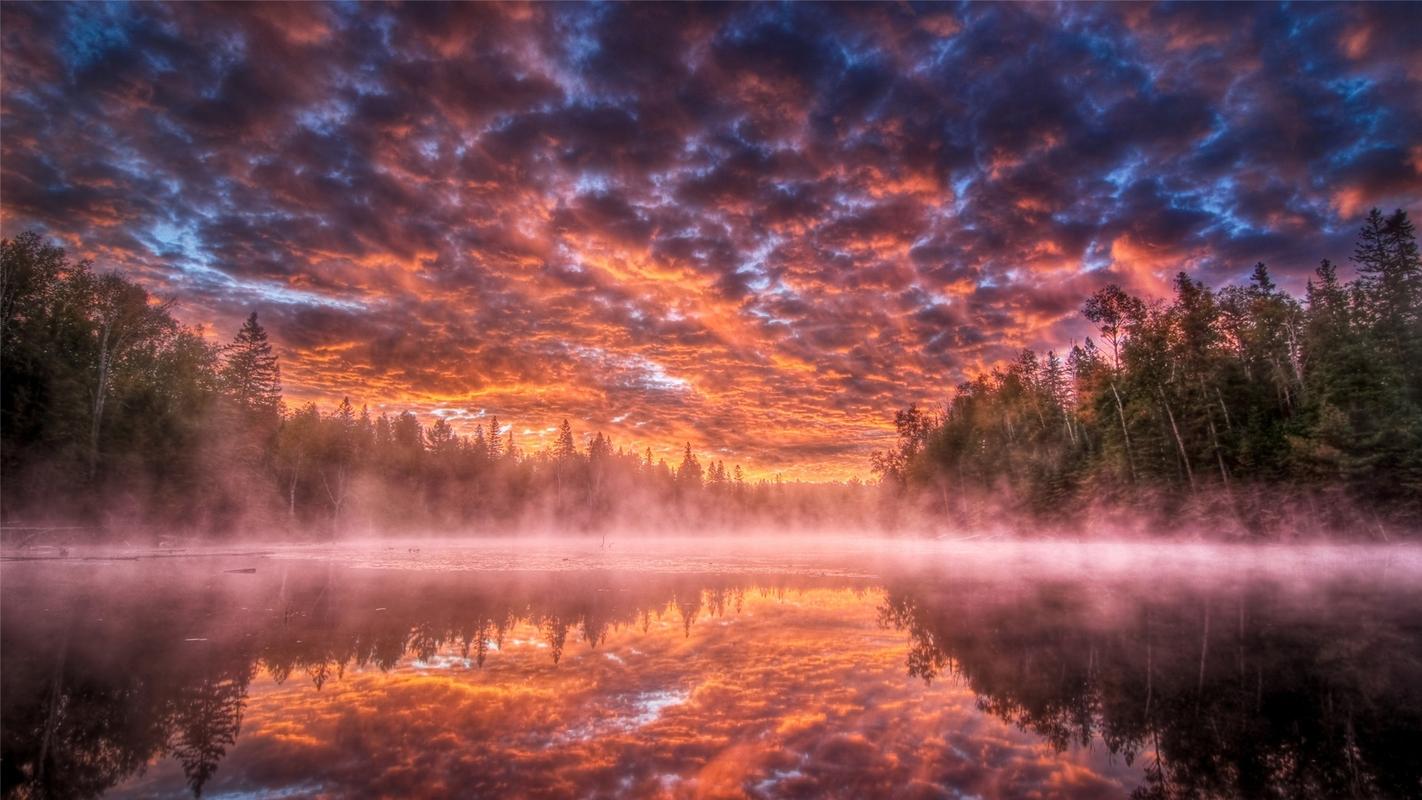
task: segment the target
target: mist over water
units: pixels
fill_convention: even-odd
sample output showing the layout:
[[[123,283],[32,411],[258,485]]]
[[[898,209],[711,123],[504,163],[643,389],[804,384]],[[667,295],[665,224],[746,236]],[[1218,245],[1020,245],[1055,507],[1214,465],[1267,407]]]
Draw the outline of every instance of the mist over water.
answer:
[[[1312,797],[1413,795],[1422,778],[1414,753],[1422,749],[1422,550],[1409,546],[1320,547],[893,541],[867,537],[651,538],[413,541],[81,555],[0,563],[4,791],[6,797],[319,796],[843,796]]]
[[[1422,257],[1414,219],[1422,203],[1422,3],[57,3],[5,0],[0,23],[0,798],[128,798],[1422,798]]]

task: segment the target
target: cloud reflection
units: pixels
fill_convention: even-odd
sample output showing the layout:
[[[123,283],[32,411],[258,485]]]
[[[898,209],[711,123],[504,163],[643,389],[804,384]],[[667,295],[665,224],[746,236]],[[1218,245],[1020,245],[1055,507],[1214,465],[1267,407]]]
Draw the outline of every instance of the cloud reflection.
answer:
[[[1313,567],[1305,587],[1285,557],[1227,569],[1183,551],[1176,568],[1140,573],[1139,556],[1098,559],[1092,573],[1075,572],[1068,556],[1001,552],[987,560],[964,550],[962,560],[887,569],[881,579],[818,574],[568,571],[417,571],[302,560],[262,560],[255,573],[227,574],[218,560],[180,570],[155,562],[5,564],[0,647],[6,796],[158,796],[200,791],[206,796],[619,795],[658,797],[765,796],[1250,797],[1281,786],[1297,797],[1405,795],[1420,777],[1412,755],[1422,723],[1422,641],[1409,614],[1417,605],[1416,568],[1350,553],[1346,565],[1300,555]]]
[[[904,682],[904,638],[873,623],[881,594],[850,589],[811,589],[782,596],[747,592],[741,609],[700,620],[688,633],[669,608],[644,631],[634,625],[612,631],[595,647],[571,643],[556,665],[550,657],[546,627],[522,623],[506,632],[504,647],[480,669],[463,662],[458,645],[444,648],[436,659],[407,659],[391,671],[355,669],[317,690],[304,680],[279,684],[259,675],[248,698],[242,740],[224,761],[211,790],[264,794],[314,778],[323,793],[418,796],[460,793],[554,797],[621,794],[655,797],[886,795],[908,786],[921,796],[945,796],[944,785],[975,796],[1098,796],[1124,793],[1137,771],[1108,764],[1102,751],[1059,754],[1046,742],[980,712],[966,687],[950,685],[927,686]],[[159,772],[117,793],[141,795],[172,777]]]

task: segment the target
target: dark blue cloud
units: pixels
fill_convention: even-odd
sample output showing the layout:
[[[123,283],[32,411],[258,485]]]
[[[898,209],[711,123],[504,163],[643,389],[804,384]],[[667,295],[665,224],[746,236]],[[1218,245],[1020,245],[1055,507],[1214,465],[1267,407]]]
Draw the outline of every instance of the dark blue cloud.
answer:
[[[1416,4],[918,5],[860,4],[610,5],[7,4],[0,8],[3,230],[42,229],[183,299],[190,318],[226,326],[256,304],[287,346],[295,391],[360,375],[424,408],[453,401],[471,385],[519,387],[458,402],[498,403],[510,412],[580,414],[589,425],[628,416],[627,380],[604,379],[608,358],[578,360],[577,353],[614,353],[632,373],[649,369],[684,380],[660,400],[713,440],[749,450],[816,404],[847,465],[882,431],[881,409],[939,395],[966,371],[1004,358],[1023,345],[1059,344],[1078,330],[1075,300],[1108,279],[1155,292],[1180,268],[1215,282],[1235,280],[1261,259],[1293,289],[1321,257],[1344,262],[1360,216],[1372,205],[1413,207],[1422,197],[1422,7]],[[429,347],[394,347],[398,331],[419,332]],[[552,352],[573,355],[541,372],[531,367]],[[784,411],[760,418],[733,405]],[[639,392],[637,403],[656,406],[657,392]]]

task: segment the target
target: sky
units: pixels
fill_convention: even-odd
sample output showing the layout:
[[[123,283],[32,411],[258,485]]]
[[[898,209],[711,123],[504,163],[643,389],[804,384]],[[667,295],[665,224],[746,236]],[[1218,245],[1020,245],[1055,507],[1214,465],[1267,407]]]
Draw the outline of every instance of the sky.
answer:
[[[1415,210],[1422,197],[1422,4],[713,5],[5,4],[0,12],[0,227],[6,237],[34,229],[178,302],[176,314],[223,341],[255,310],[278,347],[288,404],[340,402],[446,418],[466,434],[496,414],[526,449],[551,441],[560,420],[674,462],[683,444],[759,476],[815,480],[867,477],[869,452],[890,445],[894,409],[944,403],[957,383],[1030,347],[1064,349],[1092,332],[1078,312],[1084,297],[1107,282],[1159,297],[1181,269],[1215,286],[1242,279],[1261,260],[1294,292],[1323,257],[1345,264],[1362,217],[1372,205]]]

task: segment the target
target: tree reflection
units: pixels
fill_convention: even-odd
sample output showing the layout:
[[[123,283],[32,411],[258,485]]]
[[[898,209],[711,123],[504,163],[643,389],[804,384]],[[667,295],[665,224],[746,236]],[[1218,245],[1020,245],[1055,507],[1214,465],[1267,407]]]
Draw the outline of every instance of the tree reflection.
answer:
[[[1290,796],[1295,797],[1416,796],[1422,771],[1413,754],[1422,750],[1422,588],[1340,582],[1311,584],[1309,594],[1265,581],[1170,582],[1024,579],[1021,575],[969,578],[890,579],[877,603],[880,625],[908,633],[907,673],[923,681],[959,680],[976,693],[978,708],[1043,738],[1060,751],[1100,740],[1110,752],[1144,768],[1141,798]],[[353,669],[391,670],[412,659],[428,664],[457,654],[471,670],[485,667],[514,636],[531,636],[559,669],[567,669],[570,647],[600,648],[619,629],[647,631],[659,623],[688,636],[696,620],[739,612],[748,589],[771,599],[814,585],[867,589],[869,584],[830,579],[700,575],[626,576],[610,573],[434,575],[271,566],[254,575],[167,577],[137,568],[131,575],[58,573],[71,567],[7,571],[0,640],[4,796],[9,797],[92,797],[137,775],[159,756],[177,761],[194,796],[201,796],[239,739],[249,685],[263,671],[279,682],[299,680],[320,691]]]
[[[181,763],[188,785],[196,796],[200,796],[205,783],[211,778],[228,749],[236,743],[250,678],[250,666],[237,675],[206,675],[194,685],[180,688],[177,697],[178,704],[167,739],[166,752]]]
[[[252,653],[242,648],[212,647],[205,658],[178,657],[170,637],[138,632],[122,648],[109,648],[101,641],[80,639],[95,632],[68,615],[58,636],[30,638],[19,633],[7,612],[3,634],[3,781],[5,797],[66,798],[93,797],[144,768],[157,755],[171,756],[181,764],[189,786],[197,797],[229,747],[235,743],[253,667]],[[28,655],[23,659],[11,657],[17,650]]]
[[[1416,612],[1419,594],[1347,583],[1315,588],[1306,598],[1267,582],[1167,591],[1158,584],[1098,585],[1059,583],[1018,589],[968,582],[952,585],[891,587],[880,607],[880,623],[909,633],[908,673],[929,682],[944,676],[964,682],[978,697],[978,707],[1044,738],[1059,750],[1101,738],[1107,748],[1130,762],[1143,757],[1146,781],[1134,794],[1140,798],[1289,796],[1324,797],[1416,796],[1422,785],[1422,766],[1414,755],[1422,750],[1422,634]]]
[[[617,575],[489,577],[473,583],[461,576],[333,576],[329,568],[320,574],[242,576],[227,581],[227,590],[204,582],[169,585],[164,603],[152,603],[151,574],[122,581],[111,576],[57,589],[43,574],[19,575],[6,586],[0,642],[3,719],[3,791],[5,798],[93,797],[142,772],[153,759],[166,756],[180,763],[194,797],[198,797],[239,735],[248,687],[258,670],[282,684],[298,674],[319,691],[350,668],[393,670],[409,657],[428,663],[449,647],[481,669],[492,653],[503,649],[508,631],[521,623],[536,627],[554,665],[560,663],[572,637],[592,648],[604,642],[609,632],[624,627],[648,631],[653,620],[672,613],[686,633],[702,610],[717,616],[740,607],[745,577],[685,576],[624,580]]]

